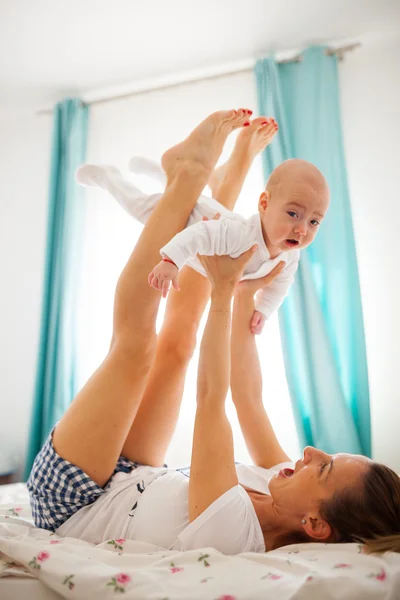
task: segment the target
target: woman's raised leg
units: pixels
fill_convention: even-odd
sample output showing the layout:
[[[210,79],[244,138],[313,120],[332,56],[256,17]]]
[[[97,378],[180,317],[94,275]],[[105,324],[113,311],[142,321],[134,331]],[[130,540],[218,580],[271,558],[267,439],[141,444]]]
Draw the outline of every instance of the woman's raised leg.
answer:
[[[164,464],[166,452],[177,424],[184,388],[186,371],[196,346],[196,335],[202,315],[209,299],[210,287],[209,280],[186,265],[180,274],[179,280],[180,292],[173,289],[169,292],[163,325],[158,337],[155,358],[140,406],[122,450],[122,455],[133,461],[156,466]]]
[[[255,157],[271,143],[279,127],[273,119],[264,116],[255,118],[251,121],[249,126],[241,130],[238,134],[234,148],[228,161],[213,171],[208,183],[214,198],[232,211],[241,191],[246,177]]]
[[[168,184],[164,194],[149,219],[120,277],[116,288],[114,309],[113,342],[107,357],[81,390],[55,429],[53,436],[54,447],[61,457],[80,467],[99,485],[104,485],[111,475],[121,451],[140,403],[154,356],[156,339],[155,326],[160,294],[150,287],[147,282],[148,274],[159,260],[159,249],[179,231],[184,227],[189,215],[209,177],[218,159],[227,136],[232,130],[243,125],[247,117],[246,110],[215,112],[198,126],[185,141],[167,151],[163,157],[163,166],[168,178]]]
[[[208,280],[190,268],[184,266],[179,278],[180,292],[170,289],[163,325],[158,338],[155,358],[140,406],[122,450],[123,455],[133,461],[156,466],[165,463],[165,454],[174,432],[179,414],[183,394],[186,371],[196,346],[196,335],[201,318],[209,298],[210,288]],[[264,116],[252,120],[250,126],[240,131],[233,152],[226,164],[213,172],[209,184],[212,188],[214,198],[229,209],[233,209],[240,193],[243,183],[255,156],[271,142],[276,130],[272,121],[267,121]]]

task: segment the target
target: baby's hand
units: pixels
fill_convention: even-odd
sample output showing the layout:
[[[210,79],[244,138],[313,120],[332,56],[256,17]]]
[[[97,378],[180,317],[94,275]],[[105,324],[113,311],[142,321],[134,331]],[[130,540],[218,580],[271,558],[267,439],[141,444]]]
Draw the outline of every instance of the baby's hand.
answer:
[[[148,278],[148,282],[150,286],[157,290],[162,290],[162,297],[165,298],[169,290],[171,281],[174,288],[179,291],[178,275],[179,269],[175,264],[169,261],[161,260],[151,272]]]
[[[253,335],[257,334],[258,335],[262,333],[266,319],[264,315],[260,312],[256,310],[255,310],[253,314],[250,326],[251,331]]]

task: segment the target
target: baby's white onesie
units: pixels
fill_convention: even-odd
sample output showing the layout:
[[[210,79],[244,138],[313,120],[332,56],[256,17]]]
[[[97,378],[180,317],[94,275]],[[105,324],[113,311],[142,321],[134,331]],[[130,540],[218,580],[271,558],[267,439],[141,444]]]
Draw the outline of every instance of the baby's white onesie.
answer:
[[[268,286],[257,293],[255,307],[267,318],[279,308],[293,283],[301,252],[295,249],[281,253],[278,257],[271,259],[263,237],[260,217],[258,213],[247,219],[229,210],[214,199],[207,196],[201,195],[190,216],[184,230],[176,235],[172,240],[161,249],[161,254],[168,256],[181,269],[185,263],[206,277],[204,269],[196,256],[197,254],[210,255],[229,255],[236,258],[256,243],[258,248],[246,266],[242,279],[255,279],[267,275],[281,260],[286,262],[284,269]],[[85,165],[78,170],[77,179],[82,185],[99,186],[108,191],[130,215],[144,224],[163,194],[147,195],[122,177],[121,173],[114,167],[89,165]],[[130,162],[131,171],[156,179],[164,185],[166,181],[164,172],[158,164],[142,157],[134,157]],[[216,213],[222,214],[220,220],[212,220]],[[207,217],[210,221],[202,221],[203,217]]]
[[[161,255],[169,257],[180,270],[185,263],[205,275],[204,269],[196,257],[197,254],[206,255],[229,255],[235,259],[255,244],[259,246],[246,266],[242,279],[256,279],[266,275],[282,260],[286,262],[284,269],[267,287],[259,291],[256,297],[255,306],[267,319],[280,306],[294,280],[294,275],[297,269],[300,252],[296,250],[284,252],[272,260],[263,237],[260,217],[258,213],[246,219],[232,212],[229,216],[225,214],[218,220],[201,221],[189,226],[178,234],[160,250]]]

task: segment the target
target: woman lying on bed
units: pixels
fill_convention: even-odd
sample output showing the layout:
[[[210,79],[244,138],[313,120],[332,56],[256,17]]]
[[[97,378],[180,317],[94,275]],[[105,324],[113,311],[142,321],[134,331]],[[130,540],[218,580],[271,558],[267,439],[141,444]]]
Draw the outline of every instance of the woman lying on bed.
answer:
[[[118,282],[115,297],[113,340],[107,357],[75,399],[36,458],[28,483],[36,526],[97,543],[107,539],[126,538],[145,541],[167,548],[182,550],[210,546],[230,555],[247,551],[263,552],[292,542],[326,542],[375,540],[369,548],[400,551],[400,480],[393,471],[362,456],[340,454],[332,456],[313,448],[305,448],[303,458],[293,465],[277,441],[263,406],[261,375],[255,342],[248,326],[254,309],[254,292],[270,282],[279,269],[262,280],[237,284],[251,251],[234,260],[227,257],[202,258],[209,280],[187,268],[180,278],[181,291],[170,293],[163,330],[156,340],[155,326],[160,294],[149,286],[146,278],[159,259],[159,249],[184,226],[217,161],[228,133],[244,124],[249,114],[242,110],[215,113],[202,122],[183,143],[167,151],[162,160],[169,181],[165,193],[149,219]],[[190,475],[161,466],[177,420],[187,364],[194,347],[197,327],[211,290],[211,305],[200,351],[197,402]],[[235,465],[232,433],[224,408],[229,382],[242,430],[255,466]],[[233,324],[231,320],[231,298],[234,296]]]

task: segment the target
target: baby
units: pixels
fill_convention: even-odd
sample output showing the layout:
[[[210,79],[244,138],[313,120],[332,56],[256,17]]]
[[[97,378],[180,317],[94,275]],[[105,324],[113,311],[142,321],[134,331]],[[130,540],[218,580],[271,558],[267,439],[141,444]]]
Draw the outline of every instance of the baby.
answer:
[[[265,321],[281,304],[294,280],[301,249],[307,247],[314,239],[329,206],[329,190],[324,177],[315,166],[305,160],[291,159],[284,162],[273,171],[259,199],[258,212],[247,219],[229,210],[212,198],[202,195],[192,212],[186,227],[160,250],[162,259],[149,275],[149,284],[166,296],[171,283],[175,289],[179,289],[178,278],[179,270],[186,264],[206,276],[197,255],[227,254],[235,258],[256,244],[257,248],[245,269],[242,279],[252,279],[266,276],[281,260],[286,263],[284,268],[271,284],[258,293],[256,299],[256,309],[250,326],[254,333],[261,333]],[[77,181],[84,185],[97,185],[110,192],[125,209],[140,222],[145,223],[162,194],[146,195],[130,183],[124,180],[117,168],[84,164],[77,172]],[[164,171],[156,163],[140,157],[134,157],[130,162],[131,170],[157,178],[164,186],[166,182]],[[277,129],[274,120],[262,120],[262,126],[271,128],[270,142]],[[213,219],[217,213],[221,218]]]

